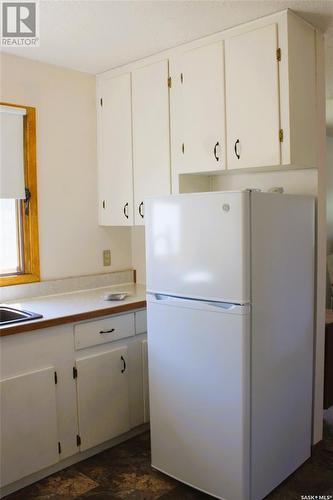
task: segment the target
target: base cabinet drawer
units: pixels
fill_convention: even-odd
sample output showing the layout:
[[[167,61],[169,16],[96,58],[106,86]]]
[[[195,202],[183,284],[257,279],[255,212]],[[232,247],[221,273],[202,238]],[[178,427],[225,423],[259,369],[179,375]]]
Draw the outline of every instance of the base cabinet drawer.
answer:
[[[76,350],[82,349],[93,346],[104,344],[135,335],[135,330],[134,313],[126,314],[104,318],[99,320],[82,323],[74,325],[74,341]]]

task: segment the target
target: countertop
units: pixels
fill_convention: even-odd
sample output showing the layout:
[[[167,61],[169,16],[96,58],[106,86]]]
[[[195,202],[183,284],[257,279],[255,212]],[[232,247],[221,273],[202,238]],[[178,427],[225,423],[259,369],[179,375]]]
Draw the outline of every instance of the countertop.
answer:
[[[27,300],[11,301],[3,305],[42,314],[44,318],[13,324],[0,326],[0,336],[5,336],[72,322],[95,318],[142,308],[146,307],[145,294],[145,286],[137,284],[122,284],[118,285],[86,290],[82,290],[61,294],[25,299]],[[124,291],[129,293],[128,297],[121,301],[106,301],[102,298],[107,292]]]

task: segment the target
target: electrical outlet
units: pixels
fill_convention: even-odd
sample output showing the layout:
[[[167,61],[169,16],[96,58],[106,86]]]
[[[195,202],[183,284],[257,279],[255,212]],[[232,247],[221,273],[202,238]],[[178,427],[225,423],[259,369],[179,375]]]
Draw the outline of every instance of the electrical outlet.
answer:
[[[108,250],[103,250],[103,265],[106,266],[110,266],[111,264],[111,252],[108,248]]]

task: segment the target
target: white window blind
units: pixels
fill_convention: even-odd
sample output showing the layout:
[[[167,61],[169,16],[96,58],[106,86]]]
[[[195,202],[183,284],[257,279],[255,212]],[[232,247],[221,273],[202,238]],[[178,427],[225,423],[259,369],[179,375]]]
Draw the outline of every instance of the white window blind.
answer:
[[[23,117],[26,113],[26,109],[0,105],[0,145],[1,153],[0,176],[0,198],[7,199],[25,199],[24,165],[23,124]]]

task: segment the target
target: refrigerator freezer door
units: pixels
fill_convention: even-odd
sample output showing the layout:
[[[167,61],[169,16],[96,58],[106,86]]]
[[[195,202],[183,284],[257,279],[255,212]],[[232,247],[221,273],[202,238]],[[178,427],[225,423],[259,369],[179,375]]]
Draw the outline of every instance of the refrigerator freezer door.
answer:
[[[249,492],[249,409],[250,369],[249,364],[250,342],[250,317],[249,306],[242,307],[234,306],[221,307],[217,304],[206,304],[196,301],[154,296],[148,296],[148,341],[152,466],[157,469],[185,483],[219,498],[238,500],[247,500]]]
[[[146,239],[147,285],[148,291],[207,300],[244,304],[250,301],[249,285],[250,251],[250,194],[246,192],[216,192],[178,195],[151,199],[146,201]]]

